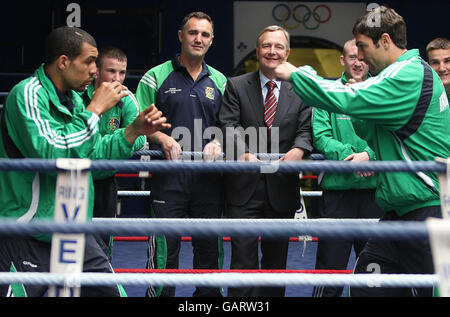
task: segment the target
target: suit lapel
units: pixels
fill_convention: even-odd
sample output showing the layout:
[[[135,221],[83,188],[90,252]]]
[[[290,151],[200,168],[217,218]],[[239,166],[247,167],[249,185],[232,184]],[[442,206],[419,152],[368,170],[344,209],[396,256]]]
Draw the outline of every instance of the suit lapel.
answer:
[[[251,106],[255,115],[256,120],[259,126],[265,126],[264,119],[264,106],[260,81],[259,77],[259,73],[260,72],[256,71],[249,76],[246,89]]]
[[[294,99],[292,88],[290,84],[286,82],[282,82],[280,91],[279,95],[277,108],[274,119],[273,126],[277,126],[279,127],[281,122],[283,122],[283,117],[287,114],[290,107]]]

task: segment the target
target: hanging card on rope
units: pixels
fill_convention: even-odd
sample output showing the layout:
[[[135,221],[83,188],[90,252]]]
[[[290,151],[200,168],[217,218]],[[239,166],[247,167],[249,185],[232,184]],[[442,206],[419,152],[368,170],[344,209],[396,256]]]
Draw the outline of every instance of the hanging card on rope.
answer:
[[[436,162],[444,163],[448,166],[447,167],[446,173],[440,173],[439,176],[440,193],[441,203],[442,215],[444,219],[450,219],[450,186],[448,182],[450,181],[450,168],[449,170],[450,159],[448,159],[436,158]]]
[[[306,206],[304,200],[301,188],[300,189],[300,204],[299,209],[295,211],[294,219],[308,219],[307,214]],[[306,250],[307,241],[308,242],[309,242],[313,241],[313,237],[309,235],[300,235],[302,236],[298,236],[299,241],[303,241],[303,247],[302,256],[303,258]],[[302,177],[302,173],[300,173],[299,176],[300,180]]]
[[[87,220],[87,211],[89,187],[89,172],[85,170],[90,167],[92,161],[85,159],[58,159],[55,164],[60,170],[57,177],[54,218],[55,222],[76,222],[85,223]],[[64,234],[54,233],[52,237],[52,242],[50,264],[50,272],[67,275],[65,286],[57,286],[53,285],[49,287],[49,297],[76,297],[80,296],[80,286],[76,282],[75,276],[82,272],[84,258],[85,238],[85,234]]]

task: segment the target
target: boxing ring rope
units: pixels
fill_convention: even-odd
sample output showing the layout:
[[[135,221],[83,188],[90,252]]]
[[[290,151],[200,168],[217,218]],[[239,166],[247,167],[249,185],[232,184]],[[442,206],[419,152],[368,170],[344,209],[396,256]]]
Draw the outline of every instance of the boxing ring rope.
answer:
[[[166,157],[163,151],[155,150],[139,150],[135,152],[133,157],[149,156],[153,158],[162,159]],[[270,160],[268,159],[275,160],[280,158],[285,154],[281,153],[253,153],[258,158],[264,160]],[[186,158],[199,159],[203,158],[203,152],[187,151],[183,151],[180,157]],[[321,154],[311,154],[306,158],[313,160],[325,160],[325,156]],[[222,154],[222,158],[224,158],[226,154]]]
[[[118,196],[121,197],[149,197],[150,195],[150,191],[135,191],[119,190],[118,192]],[[305,197],[321,197],[322,195],[322,191],[302,191],[301,194]]]
[[[154,285],[169,286],[192,286],[215,287],[219,286],[226,287],[265,286],[338,286],[347,285],[353,287],[367,287],[367,285],[375,285],[385,287],[432,287],[438,284],[438,277],[434,274],[325,274],[303,273],[192,273],[186,273],[122,273],[118,274],[102,273],[86,273],[65,275],[52,273],[25,273],[21,272],[11,273],[0,272],[0,284],[15,284],[20,283],[34,285],[54,285],[79,286],[118,285],[116,284],[142,286]]]
[[[235,269],[130,269],[128,268],[124,269],[118,268],[114,268],[115,273],[197,273],[201,274],[208,273],[302,273],[325,274],[329,273],[336,274],[351,274],[353,270],[274,270],[262,269],[258,270],[254,269],[243,269],[239,270]]]
[[[259,235],[270,236],[315,235],[327,238],[346,239],[350,238],[399,239],[427,239],[429,234],[425,223],[414,221],[395,222],[357,219],[138,219],[108,218],[96,219],[89,223],[70,222],[58,223],[51,221],[18,222],[11,220],[0,220],[0,235],[26,235],[55,232],[62,233],[80,233],[125,235],[130,233],[142,235],[159,234],[180,236],[188,234],[194,235],[241,236],[245,235],[254,236]],[[0,284],[70,285],[92,286],[97,285],[154,285],[169,286],[192,285],[209,287],[218,286],[237,287],[250,286],[283,286],[300,285],[365,287],[372,285],[387,287],[432,287],[438,285],[439,277],[435,274],[321,274],[299,273],[238,273],[234,272],[200,273],[123,273],[119,274],[97,273],[64,274],[46,273],[9,273],[0,272]],[[126,172],[176,172],[182,170],[209,172],[252,172],[271,173],[275,172],[296,173],[305,171],[312,172],[353,172],[362,171],[385,172],[446,172],[447,165],[439,162],[399,162],[379,161],[364,163],[356,163],[328,161],[272,162],[243,162],[161,161],[91,161],[90,171],[111,170]],[[57,171],[56,160],[32,159],[0,159],[0,171],[10,171],[14,170],[48,172]]]
[[[112,170],[122,172],[137,172],[142,171],[172,173],[184,170],[202,172],[221,172],[236,173],[249,172],[272,173],[276,172],[281,173],[318,172],[336,172],[345,173],[362,171],[385,172],[435,172],[444,173],[447,169],[446,165],[440,162],[422,161],[407,162],[401,161],[379,161],[363,162],[325,161],[305,161],[287,162],[271,161],[267,162],[225,161],[215,161],[211,162],[197,161],[140,161],[130,160],[126,161],[114,160],[92,160],[90,168],[85,170],[98,171]],[[56,165],[56,160],[36,159],[6,159],[2,158],[0,161],[0,171],[12,171],[53,172],[59,170]]]
[[[414,221],[386,221],[378,222],[372,219],[328,219],[324,218],[318,219],[202,219],[192,218],[184,219],[150,218],[137,219],[127,218],[95,218],[90,222],[85,223],[71,222],[58,223],[48,220],[36,220],[29,222],[18,222],[14,220],[1,220],[0,225],[0,235],[29,235],[49,233],[79,233],[109,235],[107,234],[120,235],[134,234],[141,235],[163,235],[181,236],[185,235],[208,236],[214,235],[219,236],[256,236],[281,237],[301,235],[315,235],[326,238],[346,239],[363,238],[370,238],[382,240],[388,240],[423,239],[428,237],[428,231],[425,223]]]
[[[112,238],[115,240],[113,241],[139,242],[145,242],[149,240],[148,236],[116,236]],[[297,237],[290,237],[289,240],[291,242],[297,242],[304,241]],[[181,241],[184,242],[191,242],[193,238],[189,237],[181,237]],[[311,242],[317,242],[319,238],[313,237],[309,237],[311,238],[306,241]],[[231,237],[224,237],[222,238],[224,242],[229,242],[231,241]]]
[[[51,232],[66,233],[91,233],[104,234],[108,233],[125,234],[129,233],[154,234],[184,234],[188,233],[203,234],[233,234],[233,227],[238,235],[242,232],[242,227],[250,235],[262,234],[271,235],[302,234],[306,233],[337,238],[342,237],[374,237],[382,239],[396,239],[425,238],[428,234],[424,223],[399,223],[377,222],[376,220],[324,219],[296,220],[292,219],[280,220],[257,219],[253,220],[245,219],[170,219],[104,219],[98,218],[87,224],[73,223],[58,224],[34,221],[30,223],[23,223],[12,221],[8,225],[7,221],[0,222],[0,234],[30,234]],[[0,273],[0,283],[17,283],[45,285],[112,285],[116,284],[131,285],[160,285],[164,286],[187,285],[235,287],[254,285],[266,286],[271,285],[293,285],[300,286],[304,285],[335,286],[349,285],[355,287],[376,283],[385,287],[428,287],[436,285],[438,281],[436,275],[413,275],[409,274],[389,275],[386,280],[381,276],[373,274],[353,275],[349,277],[337,277],[333,274],[296,273],[244,273],[180,273],[175,274],[163,273],[152,274],[146,273],[124,273],[105,276],[106,273],[85,273],[73,275],[61,275],[50,273]],[[289,223],[293,224],[295,228],[285,226]],[[305,230],[295,229],[304,226]],[[258,224],[265,224],[258,229]],[[238,230],[239,222],[242,226]]]

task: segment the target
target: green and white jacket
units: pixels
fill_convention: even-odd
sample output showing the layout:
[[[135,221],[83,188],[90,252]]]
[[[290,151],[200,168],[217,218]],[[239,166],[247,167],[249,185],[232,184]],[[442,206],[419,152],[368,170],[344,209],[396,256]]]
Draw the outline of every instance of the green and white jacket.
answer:
[[[328,160],[343,160],[350,155],[355,153],[366,152],[368,153],[370,160],[375,160],[376,156],[365,140],[361,139],[355,132],[351,117],[345,114],[330,112],[326,110],[318,108],[314,108],[312,114],[313,145],[316,150],[324,154]],[[319,176],[320,187],[325,190],[371,189],[375,188],[377,184],[376,175],[368,177],[362,177],[356,173],[325,173],[321,172]],[[345,85],[347,80],[344,72],[342,76],[338,81]]]
[[[118,129],[111,134],[101,137],[99,130],[99,117],[94,113],[87,111],[79,94],[73,91],[69,91],[67,100],[73,104],[72,112],[62,104],[54,85],[44,72],[44,65],[41,65],[32,76],[14,86],[7,98],[4,110],[1,118],[0,143],[0,158],[42,158],[46,159],[69,158],[112,159],[128,159],[134,154],[134,146],[125,138],[124,129]],[[56,173],[23,172],[15,171],[8,172],[2,171],[0,175],[0,217],[13,218],[24,221],[28,221],[34,218],[53,218],[55,198]],[[93,204],[93,182],[90,176],[88,212],[88,218],[92,218]]]
[[[437,157],[450,157],[450,116],[448,100],[441,79],[420,57],[417,49],[406,52],[378,75],[363,82],[347,86],[322,78],[309,66],[301,67],[289,77],[296,91],[305,103],[328,111],[350,115],[355,119],[355,130],[362,138],[368,140],[369,145],[374,151],[378,160],[389,161],[432,161]],[[384,211],[394,211],[399,215],[403,215],[411,211],[422,207],[440,205],[439,183],[437,173],[428,172],[424,173],[387,172],[378,174],[377,202]]]

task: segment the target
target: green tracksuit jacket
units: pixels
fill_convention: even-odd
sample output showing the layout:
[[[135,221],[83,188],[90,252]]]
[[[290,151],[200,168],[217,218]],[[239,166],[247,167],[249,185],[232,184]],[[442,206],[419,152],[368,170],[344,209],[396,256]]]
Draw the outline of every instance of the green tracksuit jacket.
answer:
[[[99,117],[94,113],[86,111],[81,97],[73,91],[69,91],[70,99],[74,105],[72,112],[61,103],[54,85],[44,72],[44,65],[40,65],[33,76],[22,81],[13,88],[7,98],[2,119],[9,135],[9,139],[23,157],[51,159],[62,158],[117,159],[126,159],[132,157],[134,150],[133,144],[128,142],[124,135],[124,129],[118,129],[112,134],[101,137],[99,131]],[[56,177],[56,173],[20,172],[13,171],[9,172],[0,172],[0,217],[16,218],[24,221],[28,221],[34,218],[53,218],[54,212]],[[11,158],[11,144],[5,144],[6,137],[1,130],[0,141],[0,158]],[[93,204],[93,184],[91,176],[90,181],[88,212],[88,218],[92,218]]]
[[[376,157],[374,151],[368,146],[367,142],[359,137],[355,132],[351,119],[348,115],[330,112],[319,108],[314,108],[312,118],[313,142],[315,149],[324,154],[327,159],[332,160],[343,160],[351,154],[358,153],[366,151],[368,153],[370,160],[375,160]],[[376,176],[366,177],[362,177],[355,173],[320,173],[319,180],[321,188],[325,190],[371,189],[376,188]],[[339,81],[343,84],[348,83],[344,73]]]
[[[360,136],[368,141],[378,160],[389,161],[431,161],[438,157],[446,158],[450,156],[450,116],[448,100],[441,80],[428,64],[420,58],[418,50],[409,50],[379,74],[363,82],[348,86],[321,78],[310,66],[297,68],[290,78],[295,90],[305,103],[333,112],[347,114],[357,119],[355,129]],[[401,215],[422,207],[440,205],[439,186],[437,173],[416,173],[390,172],[378,174],[377,201],[378,205],[387,212],[392,210]]]
[[[113,134],[118,128],[125,128],[132,123],[139,114],[140,110],[138,102],[132,92],[128,91],[129,95],[121,99],[121,101],[114,107],[107,112],[101,115],[99,121],[99,131],[102,136],[109,134]],[[94,91],[94,80],[85,91],[80,94],[86,107],[90,104]],[[94,179],[102,179],[113,176],[115,172],[104,171],[99,172],[92,172]],[[145,136],[140,136],[135,142],[134,147],[135,151],[142,150],[145,146],[146,140]]]

